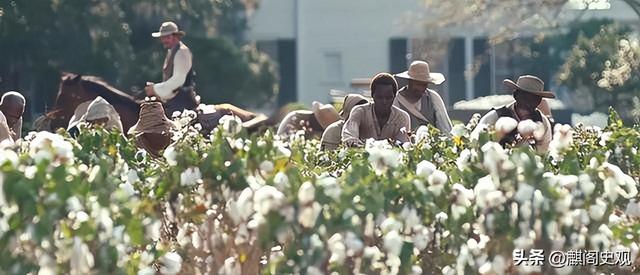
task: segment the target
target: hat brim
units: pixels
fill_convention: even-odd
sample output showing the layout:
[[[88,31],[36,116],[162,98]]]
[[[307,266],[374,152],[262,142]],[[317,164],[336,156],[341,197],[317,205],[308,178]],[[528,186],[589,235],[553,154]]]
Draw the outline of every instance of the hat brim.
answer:
[[[516,83],[509,79],[503,79],[503,84],[508,88],[510,92],[512,92],[516,90],[520,90],[529,93],[545,98],[555,98],[555,96],[552,92],[546,91],[533,91],[525,89],[517,85]]]
[[[439,73],[430,73],[428,79],[419,79],[412,77],[408,74],[408,71],[406,71],[401,73],[395,74],[395,77],[411,80],[422,82],[431,83],[438,85],[442,84],[445,80],[446,79],[443,74]]]
[[[176,32],[166,33],[156,32],[152,33],[151,36],[156,38],[170,35],[175,34],[182,35],[180,36],[184,36],[187,34],[183,31],[178,31]]]

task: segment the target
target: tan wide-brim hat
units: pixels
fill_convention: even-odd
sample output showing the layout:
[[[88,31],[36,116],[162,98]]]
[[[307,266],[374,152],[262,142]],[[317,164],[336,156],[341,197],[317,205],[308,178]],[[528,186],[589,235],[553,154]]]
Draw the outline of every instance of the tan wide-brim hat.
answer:
[[[340,116],[334,106],[330,104],[323,104],[319,102],[315,101],[312,104],[312,112],[319,123],[323,128],[327,127],[332,123],[339,120]]]
[[[151,33],[152,37],[161,37],[174,34],[178,34],[182,36],[186,35],[185,31],[180,31],[178,28],[177,24],[173,23],[175,22],[167,21],[169,22],[164,22],[160,27],[158,32]]]
[[[418,81],[423,82],[432,83],[436,85],[442,84],[445,80],[444,74],[439,73],[431,72],[428,63],[424,61],[413,61],[410,65],[408,70],[404,72],[395,75],[396,77]]]
[[[343,105],[342,109],[339,114],[342,119],[345,120],[347,119],[352,109],[359,103],[363,101],[368,102],[369,102],[368,99],[360,94],[347,94],[349,95],[345,96]]]
[[[521,90],[533,94],[537,95],[544,98],[555,98],[555,96],[552,92],[544,91],[544,82],[539,78],[535,76],[529,75],[523,75],[518,78],[516,83],[509,79],[503,79],[503,84],[512,92],[516,90]]]
[[[165,134],[169,134],[171,129],[175,127],[174,123],[167,118],[164,111],[162,104],[159,102],[146,102],[141,105],[139,119],[136,124],[129,129],[128,134],[137,136],[143,134],[148,133]]]

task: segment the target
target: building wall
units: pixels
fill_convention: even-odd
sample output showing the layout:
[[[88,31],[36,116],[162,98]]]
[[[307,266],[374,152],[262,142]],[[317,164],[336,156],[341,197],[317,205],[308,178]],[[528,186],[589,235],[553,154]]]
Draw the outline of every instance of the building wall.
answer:
[[[338,89],[347,90],[353,78],[371,77],[378,72],[388,71],[390,67],[389,53],[391,39],[397,37],[409,37],[419,24],[408,24],[401,22],[408,12],[415,11],[419,4],[417,0],[396,0],[392,1],[380,0],[327,0],[319,1],[263,0],[251,20],[249,38],[259,40],[283,38],[295,37],[297,52],[297,100],[308,105],[314,100],[329,102],[330,98],[329,93],[330,89]]]
[[[288,82],[280,85],[290,87],[285,98],[309,105],[315,100],[329,102],[329,89],[349,90],[351,80],[355,78],[368,78],[379,72],[397,70],[402,66],[396,59],[401,55],[397,45],[407,44],[407,57],[425,59],[432,63],[432,70],[444,73],[448,81],[437,88],[449,105],[460,99],[469,99],[494,93],[502,87],[500,81],[496,79],[515,72],[502,72],[500,67],[495,65],[501,60],[502,51],[493,52],[484,65],[479,68],[479,75],[473,78],[465,77],[465,71],[471,69],[478,54],[492,49],[485,43],[486,37],[492,33],[492,27],[469,26],[435,31],[444,34],[454,34],[440,58],[428,58],[432,53],[412,52],[412,39],[433,39],[427,35],[419,17],[426,12],[418,0],[324,0],[320,1],[290,0],[262,0],[260,6],[249,20],[249,39],[274,43],[284,40],[294,41],[294,54],[278,48],[274,59],[278,60],[282,54],[294,57],[295,66],[284,68],[281,72],[295,72],[295,77],[286,78]],[[592,18],[609,18],[622,22],[639,22],[636,14],[621,0],[609,0],[610,8],[605,10],[590,10],[583,13],[581,19],[586,20]],[[567,10],[568,17],[575,18],[574,14],[583,11]],[[288,46],[287,51],[293,50]]]

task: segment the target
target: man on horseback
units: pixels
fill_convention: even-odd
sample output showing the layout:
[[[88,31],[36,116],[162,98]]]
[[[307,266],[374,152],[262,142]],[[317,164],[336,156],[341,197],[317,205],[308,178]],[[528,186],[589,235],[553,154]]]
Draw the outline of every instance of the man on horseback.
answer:
[[[184,109],[194,109],[199,105],[199,100],[195,93],[194,72],[192,68],[192,54],[190,50],[181,40],[185,33],[184,31],[179,31],[178,26],[172,22],[164,22],[161,26],[158,32],[152,33],[152,37],[159,37],[162,44],[167,50],[167,55],[164,62],[163,69],[163,82],[159,83],[155,83],[148,82],[145,88],[145,92],[147,96],[156,96],[162,101],[166,113],[170,115],[175,111],[181,111]]]

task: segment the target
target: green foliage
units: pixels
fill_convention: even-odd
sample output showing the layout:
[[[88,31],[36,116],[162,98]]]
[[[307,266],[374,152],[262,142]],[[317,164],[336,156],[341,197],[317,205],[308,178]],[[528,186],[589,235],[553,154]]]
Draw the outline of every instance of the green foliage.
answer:
[[[297,134],[286,142],[269,132],[250,136],[224,122],[206,139],[185,122],[174,134],[174,142],[159,159],[151,158],[119,133],[82,128],[76,141],[65,134],[31,133],[18,145],[0,148],[0,249],[0,269],[23,273],[53,270],[58,273],[89,273],[130,274],[152,272],[191,274],[212,269],[226,274],[353,273],[376,274],[389,273],[477,273],[487,263],[498,272],[517,271],[511,262],[513,248],[574,249],[613,249],[618,245],[636,248],[640,239],[637,228],[640,214],[631,209],[637,206],[637,181],[640,176],[640,160],[636,153],[640,138],[640,129],[625,127],[613,110],[607,128],[580,127],[556,132],[549,154],[538,155],[528,147],[503,148],[489,139],[494,135],[491,129],[474,139],[468,133],[475,123],[456,125],[457,134],[450,138],[441,137],[435,127],[416,132],[417,141],[396,148],[385,141],[369,142],[365,148],[321,152],[317,140],[307,140]],[[621,272],[619,267],[593,267],[600,271]],[[592,267],[574,267],[574,272],[587,272]]]
[[[597,34],[591,37],[580,34],[575,45],[568,55],[557,77],[559,82],[568,87],[573,97],[586,97],[591,99],[593,109],[604,113],[611,105],[621,112],[623,118],[628,121],[630,119],[632,104],[632,98],[637,97],[640,86],[640,77],[638,77],[638,69],[640,65],[640,48],[635,40],[630,40],[630,30],[615,24],[602,25]]]
[[[224,95],[232,94],[238,97],[229,97],[241,106],[246,102],[240,102],[237,98],[256,98],[251,104],[265,103],[274,98],[276,89],[276,78],[270,60],[242,40],[246,26],[246,13],[256,5],[255,1],[237,1],[233,0],[215,1],[202,0],[177,2],[164,0],[110,1],[49,0],[32,2],[12,0],[1,2],[0,29],[0,57],[4,65],[0,70],[0,90],[14,89],[27,93],[27,99],[35,102],[36,113],[43,111],[42,107],[53,102],[61,70],[100,76],[117,87],[127,92],[140,90],[146,81],[160,82],[165,51],[149,33],[156,31],[161,22],[168,20],[176,21],[188,34],[185,38],[188,45],[194,48],[194,62],[199,74],[196,80],[200,92],[209,100],[222,100]],[[231,83],[223,86],[220,82]]]

